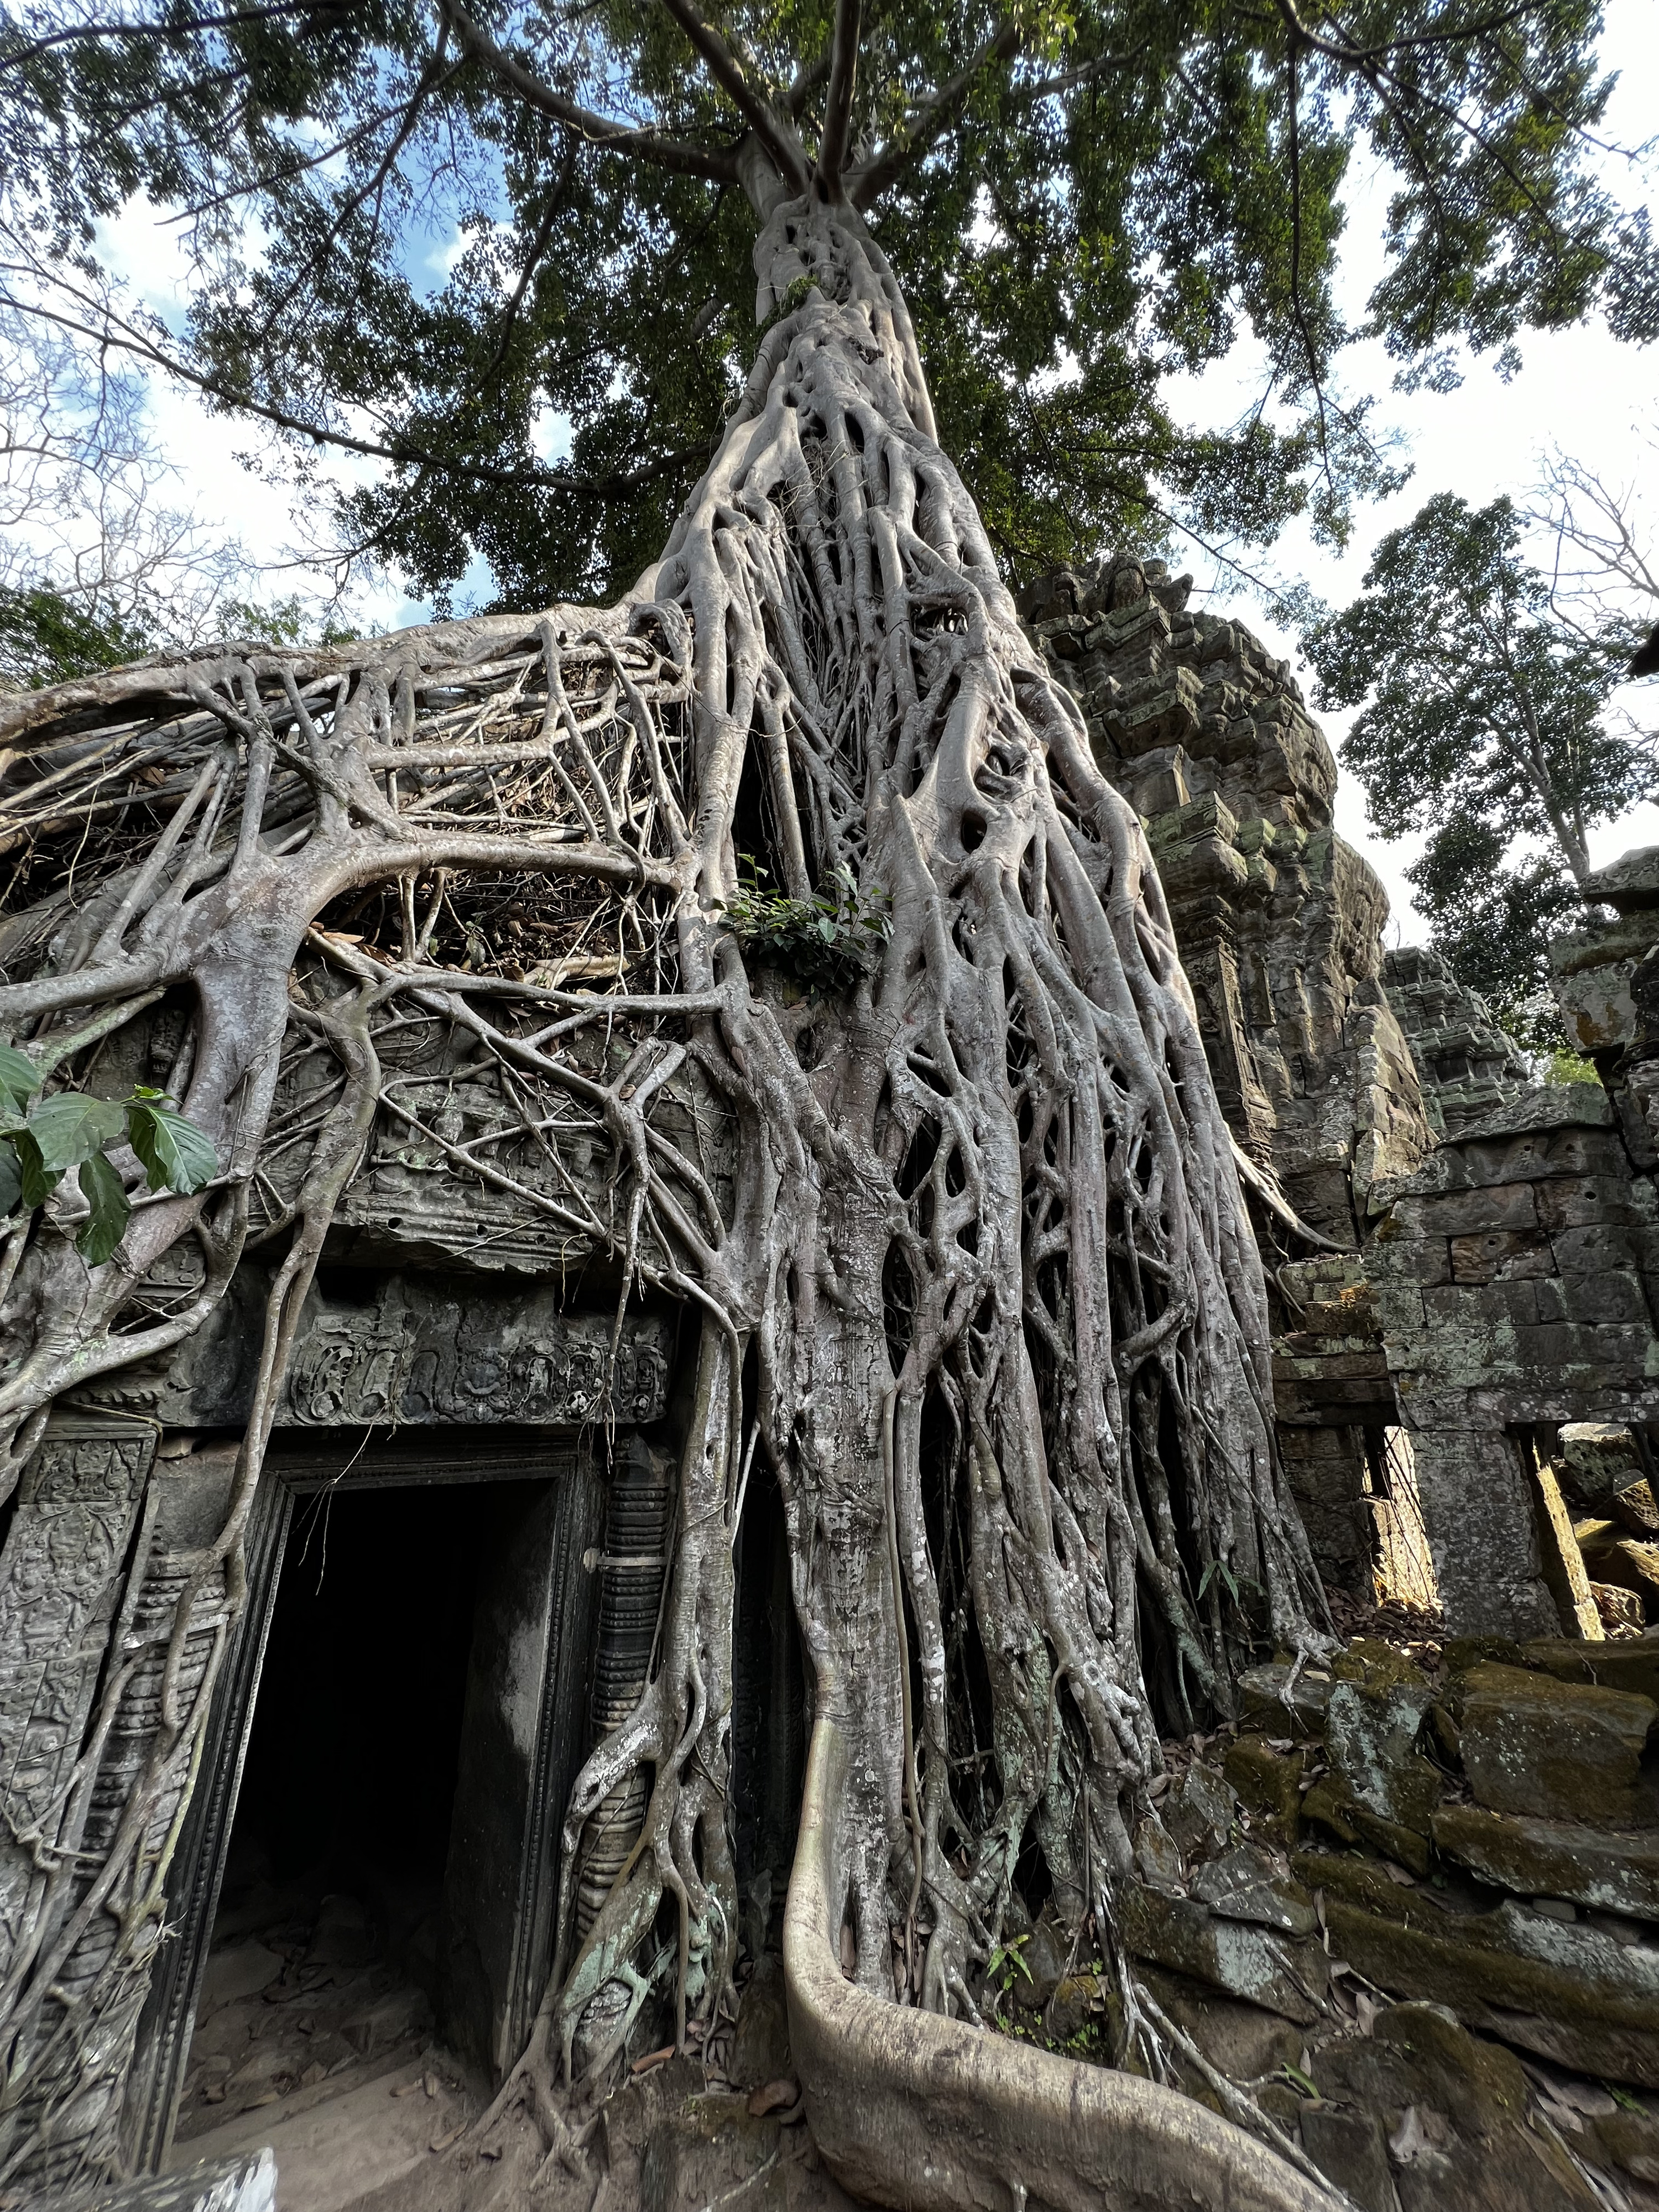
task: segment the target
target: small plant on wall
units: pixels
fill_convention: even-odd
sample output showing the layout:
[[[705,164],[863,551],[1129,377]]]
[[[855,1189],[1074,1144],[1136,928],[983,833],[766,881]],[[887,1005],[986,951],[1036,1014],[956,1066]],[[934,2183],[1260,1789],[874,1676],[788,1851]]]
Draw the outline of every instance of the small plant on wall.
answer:
[[[842,863],[830,872],[831,892],[799,899],[770,888],[751,863],[737,897],[724,905],[726,921],[744,948],[763,964],[777,967],[814,992],[837,993],[853,988],[861,976],[872,971],[891,931],[890,901],[883,891],[863,892],[849,866]]]

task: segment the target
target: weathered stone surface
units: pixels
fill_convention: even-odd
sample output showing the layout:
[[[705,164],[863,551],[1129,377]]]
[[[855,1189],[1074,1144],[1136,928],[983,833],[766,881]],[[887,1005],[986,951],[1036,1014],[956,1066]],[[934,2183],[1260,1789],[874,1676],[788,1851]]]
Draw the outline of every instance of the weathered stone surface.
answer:
[[[1305,2106],[1299,2118],[1303,2146],[1322,2173],[1337,2185],[1362,2212],[1395,2212],[1396,2203],[1382,2120],[1376,2112],[1328,2101]]]
[[[1319,2018],[1326,1981],[1326,1957],[1317,1940],[1284,1934],[1214,1914],[1195,1899],[1167,1897],[1139,1883],[1130,1882],[1123,1896],[1123,1935],[1131,1953],[1305,2026]]]
[[[1281,1839],[1288,1845],[1296,1842],[1301,1808],[1300,1784],[1305,1760],[1300,1749],[1280,1753],[1261,1736],[1244,1735],[1228,1749],[1224,1767],[1225,1778],[1249,1813],[1272,1822]]]
[[[1632,1536],[1613,1522],[1586,1524],[1593,1532],[1588,1540],[1581,1537],[1581,1551],[1587,1570],[1599,1581],[1631,1591],[1641,1598],[1648,1620],[1659,1620],[1659,1541]]]
[[[735,2087],[749,2090],[788,2072],[791,2065],[789,2030],[781,1959],[769,1952],[757,1962],[755,1971],[743,1992],[727,2074]]]
[[[1450,1911],[1431,1887],[1398,1888],[1378,1868],[1352,1858],[1304,1850],[1292,1856],[1292,1869],[1308,1888],[1321,1892],[1333,1947],[1369,1980],[1394,1995],[1449,2005],[1466,2024],[1501,2035],[1505,2041],[1604,2078],[1659,2088],[1659,1948],[1630,1944],[1580,1918],[1567,1923],[1511,1899],[1484,1913]]]
[[[1417,1739],[1433,1695],[1429,1688],[1395,1684],[1377,1695],[1352,1682],[1338,1682],[1333,1692],[1327,1715],[1326,1745],[1332,1770],[1355,1803],[1389,1821],[1424,1834],[1443,1787],[1439,1771],[1416,1751]]]
[[[1237,1685],[1242,1717],[1248,1725],[1260,1725],[1267,1735],[1322,1735],[1334,1680],[1327,1670],[1303,1668],[1290,1687],[1293,1668],[1287,1663],[1275,1662],[1250,1668],[1241,1675]]]
[[[1566,1820],[1577,1818],[1608,1828],[1659,1826],[1659,1797],[1644,1785],[1640,1765],[1659,1711],[1652,1698],[1599,1686],[1568,1683],[1528,1670],[1485,1664],[1463,1678],[1461,1754],[1476,1802],[1494,1810]]]
[[[1267,1852],[1249,1843],[1239,1844],[1198,1869],[1189,1886],[1190,1894],[1219,1917],[1304,1937],[1314,1934],[1318,1923],[1310,1898]]]
[[[1659,1635],[1650,1635],[1637,1642],[1586,1648],[1583,1644],[1560,1638],[1543,1638],[1512,1646],[1513,1659],[1496,1650],[1482,1655],[1537,1668],[1568,1683],[1591,1683],[1646,1698],[1659,1705]],[[1447,1663],[1455,1674],[1468,1662],[1454,1656],[1454,1647],[1447,1647]]]
[[[1457,982],[1443,957],[1424,948],[1401,948],[1386,954],[1383,974],[1389,1002],[1410,1048],[1419,1076],[1425,1113],[1437,1139],[1452,1133],[1525,1092],[1532,1082],[1517,1044],[1498,1024],[1480,996]]]
[[[1601,2201],[1566,2155],[1527,2125],[1527,2086],[1520,2064],[1510,2052],[1477,2039],[1434,2004],[1407,2002],[1378,2014],[1371,2037],[1335,2042],[1316,2053],[1314,2075],[1322,2093],[1360,2120],[1372,2119],[1391,2145],[1392,2181],[1402,2212],[1588,2212]],[[1304,2114],[1304,2140],[1317,2160],[1322,2131],[1308,2133]],[[1334,2136],[1339,2149],[1364,2137]],[[1373,2200],[1388,2208],[1389,2196],[1379,2193]]]
[[[1227,1997],[1205,1984],[1156,1966],[1147,1966],[1144,1973],[1150,1992],[1159,2007],[1198,2044],[1209,2063],[1230,2079],[1240,2082],[1259,2081],[1285,2063],[1298,2063],[1304,2042],[1304,2029],[1249,2002]]]
[[[1641,1476],[1642,1467],[1634,1437],[1627,1425],[1589,1421],[1563,1424],[1558,1435],[1562,1485],[1574,1498],[1587,1505],[1623,1489]]]
[[[628,1316],[611,1364],[612,1315],[566,1311],[559,1283],[505,1291],[453,1270],[443,1276],[382,1274],[366,1279],[373,1299],[362,1303],[311,1291],[276,1419],[279,1426],[319,1426],[573,1423],[609,1417],[629,1422],[659,1419],[665,1407],[673,1329],[660,1314]],[[246,1419],[259,1351],[259,1285],[238,1279],[237,1293],[222,1303],[199,1335],[157,1367],[120,1370],[97,1386],[101,1401],[180,1428],[231,1428]]]
[[[1122,559],[1094,574],[1064,572],[1044,579],[1021,598],[1059,677],[1078,696],[1101,768],[1146,819],[1223,1109],[1244,1149],[1274,1171],[1294,1207],[1323,1233],[1350,1247],[1357,1243],[1357,1206],[1373,1182],[1408,1170],[1431,1141],[1413,1059],[1381,983],[1386,898],[1372,871],[1330,828],[1335,764],[1286,667],[1240,624],[1187,610],[1188,580],[1170,579],[1161,565]]]
[[[1164,1825],[1184,1854],[1207,1854],[1223,1848],[1231,1838],[1235,1815],[1235,1800],[1223,1777],[1200,1761],[1194,1761],[1164,1797],[1160,1810]]]
[[[1495,1812],[1477,1805],[1444,1806],[1433,1818],[1433,1837],[1437,1850],[1486,1880],[1522,1895],[1553,1897],[1659,1921],[1659,1833],[1650,1831],[1619,1836],[1573,1822]]]

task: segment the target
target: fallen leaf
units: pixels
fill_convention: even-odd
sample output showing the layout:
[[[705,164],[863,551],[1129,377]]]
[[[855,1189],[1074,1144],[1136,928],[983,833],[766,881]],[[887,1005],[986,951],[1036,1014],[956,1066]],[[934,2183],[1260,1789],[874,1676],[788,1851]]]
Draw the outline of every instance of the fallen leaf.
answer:
[[[799,2083],[792,2078],[781,2077],[753,2090],[749,2097],[747,2108],[750,2116],[758,2118],[781,2108],[792,2106],[799,2100],[801,2094]]]
[[[1594,2118],[1610,2118],[1618,2109],[1617,2102],[1607,2090],[1593,2084],[1575,2081],[1566,2081],[1553,2086],[1553,2094],[1565,2105],[1576,2112]]]
[[[1385,1860],[1384,1864],[1386,1871],[1390,1880],[1399,1886],[1415,1886],[1415,1878],[1408,1871],[1390,1860]]]
[[[1270,1738],[1266,1740],[1268,1748],[1279,1753],[1288,1753],[1292,1748],[1292,1740],[1286,1738]]]
[[[1364,1990],[1355,1992],[1354,2001],[1361,2035],[1368,2037],[1371,2035],[1379,2008]]]
[[[672,2045],[641,2057],[634,2062],[631,2070],[634,2075],[639,2075],[665,2063],[674,2056],[675,2046]]]
[[[454,2144],[465,2132],[467,2124],[465,2119],[446,2134],[431,2141],[428,2146],[429,2151],[435,2154],[442,2152]]]
[[[1399,2165],[1410,2165],[1428,2146],[1428,2140],[1415,2105],[1407,2106],[1395,2134],[1389,2138],[1388,2146],[1390,2156]]]

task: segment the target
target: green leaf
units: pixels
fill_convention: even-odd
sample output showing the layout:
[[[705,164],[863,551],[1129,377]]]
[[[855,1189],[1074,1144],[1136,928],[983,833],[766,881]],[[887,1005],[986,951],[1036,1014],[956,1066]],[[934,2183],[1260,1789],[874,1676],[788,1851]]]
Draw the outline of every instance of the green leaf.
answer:
[[[27,1130],[38,1148],[43,1170],[61,1174],[120,1137],[125,1121],[122,1107],[111,1102],[91,1098],[75,1091],[58,1094],[39,1104],[29,1117]]]
[[[16,1210],[22,1193],[22,1172],[16,1146],[14,1143],[0,1138],[0,1216],[9,1217]]]
[[[136,1097],[126,1107],[126,1126],[131,1144],[146,1170],[149,1191],[155,1192],[167,1188],[186,1194],[200,1189],[219,1172],[216,1154],[210,1139],[191,1121],[167,1104]]]
[[[32,1133],[26,1128],[13,1138],[12,1142],[20,1163],[22,1204],[31,1210],[41,1205],[60,1181],[63,1170],[46,1169],[42,1161],[40,1147]]]
[[[0,1043],[0,1091],[21,1105],[40,1086],[40,1078],[28,1056],[13,1046]]]
[[[109,1260],[118,1244],[131,1215],[131,1206],[121,1178],[104,1152],[94,1152],[81,1164],[78,1174],[80,1188],[91,1210],[76,1238],[76,1249],[89,1266],[100,1266]]]

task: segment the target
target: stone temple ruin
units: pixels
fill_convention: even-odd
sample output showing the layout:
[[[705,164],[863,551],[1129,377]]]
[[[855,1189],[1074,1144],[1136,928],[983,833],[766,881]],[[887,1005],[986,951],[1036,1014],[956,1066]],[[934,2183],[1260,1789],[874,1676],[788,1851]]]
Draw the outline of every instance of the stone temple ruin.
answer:
[[[1659,852],[1629,855],[1591,887],[1617,918],[1553,947],[1561,1002],[1601,1082],[1547,1087],[1432,953],[1382,951],[1382,888],[1331,827],[1336,765],[1285,668],[1237,623],[1188,611],[1188,585],[1152,562],[1048,578],[1021,610],[1087,717],[1097,758],[1147,823],[1221,1100],[1246,1164],[1273,1301],[1279,1436],[1340,1627],[1366,1629],[1327,1672],[1266,1663],[1247,1676],[1237,1726],[1170,1749],[1160,1822],[1139,1838],[1127,1937],[1163,2008],[1369,2212],[1659,2204]],[[671,1303],[630,1306],[611,1364],[616,1287],[582,1242],[514,1197],[586,1172],[568,1148],[459,1175],[453,1154],[495,1127],[495,1076],[454,1030],[412,1039],[398,1096],[337,1214],[287,1384],[248,1540],[247,1594],[221,1671],[199,1766],[157,1808],[167,1869],[148,1953],[62,2064],[52,2110],[6,2107],[0,2205],[49,2202],[112,2161],[141,2174],[276,2146],[278,2171],[313,2175],[326,2212],[361,2193],[325,2124],[353,2095],[394,2108],[410,2170],[453,2136],[521,2048],[553,1958],[563,1803],[586,1747],[632,1705],[652,1662],[686,1370]],[[208,1329],[164,1359],[90,1385],[56,1413],[11,1507],[0,1559],[0,1725],[8,1832],[0,1844],[0,1972],[9,1972],[44,1832],[82,1750],[111,1635],[134,1664],[68,1844],[91,1853],[113,1831],[155,1729],[160,1622],[218,1519],[252,1387],[264,1277],[255,1252]],[[757,1969],[725,2071],[750,2175],[778,2150],[780,2123],[741,2098],[787,2069],[787,2030],[766,1960],[793,1852],[806,1730],[781,1510],[761,1478],[737,1557],[736,1852]],[[1086,2054],[1115,2002],[1105,1980],[1055,1952],[1039,1917],[1006,2019],[1040,2041]],[[654,2103],[613,2154],[643,2159],[633,2197],[677,2212],[717,2195],[665,2089],[684,2060],[624,2093]],[[578,1911],[591,1917],[637,1838],[644,1797],[623,1791],[588,1823]],[[677,1138],[718,1190],[727,1144],[714,1100],[683,1067],[668,1087]],[[121,1033],[122,1079],[164,1082],[176,1044],[165,1003]],[[317,1071],[299,1064],[273,1119],[266,1175],[277,1196]],[[64,1989],[93,1985],[115,1932],[95,1911],[66,1947]],[[198,1666],[226,1615],[223,1581],[198,1599]],[[781,2165],[750,2204],[790,2205]]]

